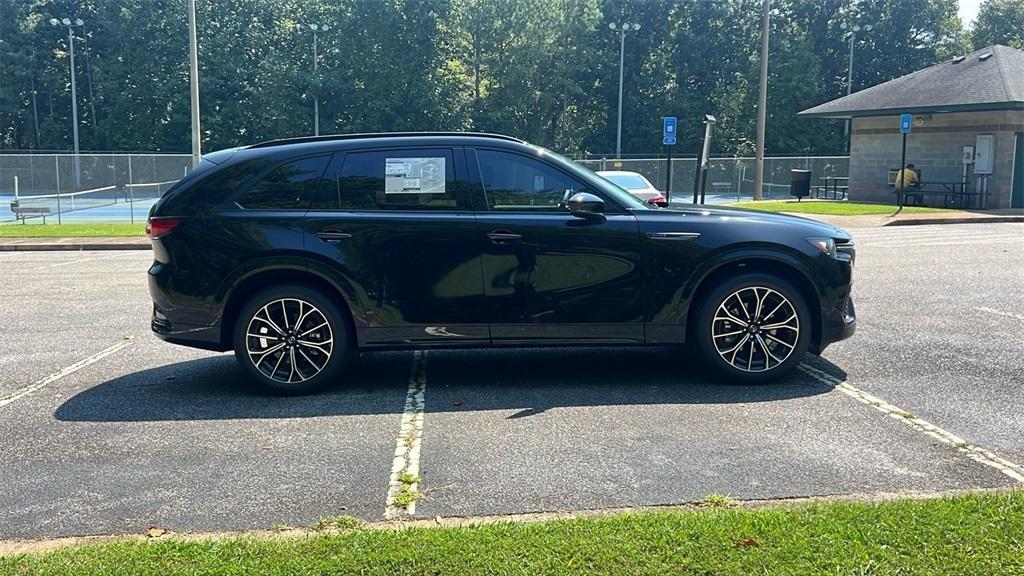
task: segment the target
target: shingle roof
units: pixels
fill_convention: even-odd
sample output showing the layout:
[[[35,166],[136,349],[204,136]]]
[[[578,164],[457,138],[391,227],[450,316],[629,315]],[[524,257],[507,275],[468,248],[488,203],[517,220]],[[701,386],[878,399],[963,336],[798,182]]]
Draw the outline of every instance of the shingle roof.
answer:
[[[922,113],[965,110],[1024,109],[1024,51],[1000,45],[995,45],[970,53],[962,59],[954,59],[860,91],[800,112],[803,116],[839,117],[888,115],[898,113]]]

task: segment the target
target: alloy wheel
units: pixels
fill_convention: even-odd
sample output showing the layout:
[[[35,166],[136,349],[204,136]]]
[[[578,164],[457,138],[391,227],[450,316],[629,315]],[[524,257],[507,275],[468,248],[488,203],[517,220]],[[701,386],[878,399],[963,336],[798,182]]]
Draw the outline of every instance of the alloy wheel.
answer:
[[[719,355],[734,368],[746,372],[764,372],[774,369],[786,361],[796,348],[800,335],[799,317],[793,304],[780,292],[764,286],[751,286],[737,290],[724,299],[716,311],[711,325],[712,341]]]
[[[307,381],[322,372],[330,360],[333,347],[333,335],[330,324],[322,311],[307,301],[296,298],[280,298],[267,303],[254,314],[246,328],[246,351],[251,362],[264,376],[276,382],[290,384]]]

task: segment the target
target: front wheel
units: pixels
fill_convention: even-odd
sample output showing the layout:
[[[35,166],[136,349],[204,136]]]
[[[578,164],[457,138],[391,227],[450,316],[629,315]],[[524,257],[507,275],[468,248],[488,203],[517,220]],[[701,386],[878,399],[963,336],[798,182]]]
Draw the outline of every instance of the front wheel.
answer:
[[[270,288],[257,293],[242,308],[236,322],[234,335],[235,355],[242,368],[266,391],[278,394],[305,394],[321,388],[337,380],[351,356],[349,334],[345,318],[334,301],[315,290],[299,285],[284,285]]]
[[[809,347],[812,325],[809,307],[803,295],[786,281],[768,274],[745,274],[719,284],[706,296],[697,318],[696,339],[704,358],[719,373],[731,380],[753,383],[773,379],[791,371],[804,357]]]

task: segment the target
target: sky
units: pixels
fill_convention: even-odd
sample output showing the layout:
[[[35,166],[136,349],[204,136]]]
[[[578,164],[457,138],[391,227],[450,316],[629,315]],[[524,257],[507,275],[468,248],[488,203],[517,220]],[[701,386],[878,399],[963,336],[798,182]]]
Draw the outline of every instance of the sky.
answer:
[[[977,14],[981,0],[959,0],[959,15],[964,25],[968,25],[973,22]]]

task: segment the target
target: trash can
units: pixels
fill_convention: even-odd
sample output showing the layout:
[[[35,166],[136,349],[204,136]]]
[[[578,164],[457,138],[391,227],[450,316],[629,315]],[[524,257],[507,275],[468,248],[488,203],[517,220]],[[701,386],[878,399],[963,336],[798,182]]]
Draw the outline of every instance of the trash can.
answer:
[[[791,196],[797,197],[798,200],[810,194],[811,171],[807,170],[801,170],[793,169],[791,172],[791,183],[790,192]]]

